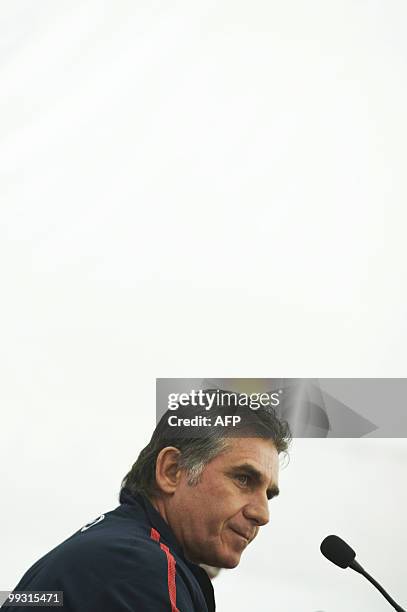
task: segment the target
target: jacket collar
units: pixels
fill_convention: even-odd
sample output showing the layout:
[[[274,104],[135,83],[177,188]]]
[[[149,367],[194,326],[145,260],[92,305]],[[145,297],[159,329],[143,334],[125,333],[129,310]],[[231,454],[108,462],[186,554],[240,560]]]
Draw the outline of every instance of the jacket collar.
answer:
[[[167,523],[153,506],[146,496],[140,493],[132,494],[126,487],[120,491],[120,503],[130,506],[135,510],[142,508],[151,526],[159,532],[162,540],[174,551],[181,556],[196,578],[201,588],[208,607],[208,612],[214,612],[215,608],[214,591],[210,580],[205,570],[186,559],[182,549],[173,532]]]
[[[140,493],[132,493],[125,487],[120,493],[120,503],[132,506],[141,506],[145,513],[151,526],[159,532],[162,540],[178,554],[184,557],[183,551],[171,528],[168,524],[154,507],[148,498],[144,495]]]

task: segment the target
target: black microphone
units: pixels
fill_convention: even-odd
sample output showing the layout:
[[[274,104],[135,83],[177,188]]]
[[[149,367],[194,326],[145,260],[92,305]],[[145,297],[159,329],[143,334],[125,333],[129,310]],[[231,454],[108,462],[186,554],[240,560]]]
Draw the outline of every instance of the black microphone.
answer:
[[[363,567],[355,560],[356,554],[354,550],[342,539],[335,535],[329,535],[322,541],[320,548],[322,554],[333,563],[342,568],[345,569],[349,567],[362,575],[373,584],[397,612],[406,612],[402,607],[395,602],[379,583],[363,569]]]

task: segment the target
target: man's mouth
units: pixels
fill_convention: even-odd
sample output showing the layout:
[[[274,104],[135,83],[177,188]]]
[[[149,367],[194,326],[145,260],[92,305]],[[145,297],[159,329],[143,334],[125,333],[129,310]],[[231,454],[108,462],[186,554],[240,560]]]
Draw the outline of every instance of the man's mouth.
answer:
[[[252,534],[247,533],[249,532],[244,532],[231,527],[231,530],[236,534],[242,538],[247,544],[251,541],[252,537]]]

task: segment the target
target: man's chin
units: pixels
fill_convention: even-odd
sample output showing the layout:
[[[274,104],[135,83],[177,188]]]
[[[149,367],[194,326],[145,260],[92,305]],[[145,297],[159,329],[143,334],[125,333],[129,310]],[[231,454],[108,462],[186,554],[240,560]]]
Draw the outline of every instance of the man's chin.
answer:
[[[218,568],[227,569],[232,569],[238,566],[240,562],[241,558],[241,552],[233,551],[227,552],[223,551],[217,554],[213,550],[212,554],[206,554],[205,556],[199,555],[187,555],[188,560],[196,564],[203,564],[214,567]]]
[[[223,563],[223,565],[219,566],[225,569],[232,569],[237,567],[240,562],[240,557],[237,559],[231,560],[227,560],[229,561]]]
[[[204,562],[209,565],[225,569],[233,569],[239,565],[241,558],[241,554],[234,554],[224,555],[213,558],[211,562]]]

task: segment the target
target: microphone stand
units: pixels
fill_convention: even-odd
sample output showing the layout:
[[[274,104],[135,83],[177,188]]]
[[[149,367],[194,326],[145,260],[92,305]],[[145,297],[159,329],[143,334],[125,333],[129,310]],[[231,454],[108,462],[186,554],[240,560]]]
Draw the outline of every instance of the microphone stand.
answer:
[[[349,566],[351,568],[362,575],[379,591],[392,606],[397,612],[406,612],[400,605],[395,602],[392,598],[378,582],[364,570],[364,569],[358,562],[354,560]]]

